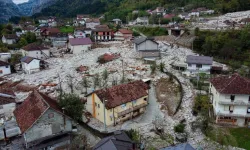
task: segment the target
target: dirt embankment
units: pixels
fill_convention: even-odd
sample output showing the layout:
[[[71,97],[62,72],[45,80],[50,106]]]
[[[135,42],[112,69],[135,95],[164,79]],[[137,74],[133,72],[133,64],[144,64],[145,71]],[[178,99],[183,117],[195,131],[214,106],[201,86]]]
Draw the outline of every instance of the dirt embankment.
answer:
[[[173,115],[175,112],[180,101],[181,94],[180,91],[180,87],[177,82],[174,81],[174,79],[164,78],[162,78],[158,80],[156,87],[156,94],[158,102],[161,104],[161,110],[167,110],[169,116],[173,116]]]

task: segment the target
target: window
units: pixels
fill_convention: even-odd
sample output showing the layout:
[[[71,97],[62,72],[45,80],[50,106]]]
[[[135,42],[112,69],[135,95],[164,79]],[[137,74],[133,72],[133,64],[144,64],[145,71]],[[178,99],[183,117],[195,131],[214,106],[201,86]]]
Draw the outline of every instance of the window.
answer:
[[[136,104],[137,101],[135,100],[131,102],[134,104]]]
[[[48,118],[51,119],[49,118],[54,118],[54,113],[50,113],[49,115],[48,113]]]
[[[188,67],[191,67],[192,65],[193,64],[188,64]]]
[[[38,54],[38,52],[35,53]]]
[[[7,68],[9,68],[9,66],[4,66]]]
[[[202,64],[196,64],[196,68],[202,68]]]
[[[147,98],[144,98],[144,101],[147,101]]]
[[[3,107],[4,106],[0,105],[0,109],[3,109]]]
[[[234,106],[229,106],[229,109],[230,113],[233,113]]]
[[[231,95],[230,97],[231,101],[234,101],[235,99],[235,95]]]
[[[248,101],[249,103],[250,101],[250,95]]]
[[[100,104],[98,104],[98,108],[100,108]]]
[[[250,107],[247,108],[247,113],[250,113]]]
[[[126,104],[122,104],[121,107],[121,108],[125,109],[126,108]]]
[[[95,107],[97,107],[97,103],[95,101]]]

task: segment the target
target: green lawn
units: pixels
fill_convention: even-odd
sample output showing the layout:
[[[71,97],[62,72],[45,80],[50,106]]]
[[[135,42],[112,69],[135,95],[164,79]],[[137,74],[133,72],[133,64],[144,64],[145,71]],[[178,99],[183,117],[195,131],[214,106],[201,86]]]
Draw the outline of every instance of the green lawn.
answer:
[[[70,26],[63,26],[65,27],[61,27],[60,30],[61,32],[66,33],[73,33],[74,31],[74,27]]]
[[[250,150],[250,129],[248,128],[230,128],[229,130],[231,134],[235,139],[237,141],[238,147],[243,148],[249,150]]]

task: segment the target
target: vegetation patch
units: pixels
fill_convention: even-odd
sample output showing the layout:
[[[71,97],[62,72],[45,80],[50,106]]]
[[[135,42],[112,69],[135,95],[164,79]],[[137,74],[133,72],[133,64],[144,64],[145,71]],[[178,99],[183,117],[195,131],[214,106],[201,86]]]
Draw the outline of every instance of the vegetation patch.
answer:
[[[74,27],[70,26],[63,26],[65,27],[61,27],[60,30],[62,33],[73,33],[74,31]]]

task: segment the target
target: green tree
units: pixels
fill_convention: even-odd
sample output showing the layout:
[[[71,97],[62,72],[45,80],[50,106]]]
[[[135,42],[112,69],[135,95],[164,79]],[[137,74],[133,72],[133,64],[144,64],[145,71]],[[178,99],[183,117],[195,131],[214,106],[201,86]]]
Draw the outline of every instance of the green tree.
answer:
[[[68,115],[75,120],[80,121],[82,121],[82,115],[84,108],[85,108],[83,103],[81,101],[80,97],[76,95],[71,93],[72,94],[68,94],[64,93],[59,101],[59,106],[63,109],[64,109],[67,115]]]
[[[165,65],[162,61],[159,66],[161,72],[164,72],[165,66]]]
[[[28,43],[25,38],[21,38],[18,43],[19,47],[22,47],[27,45]]]
[[[156,63],[154,63],[150,65],[151,73],[152,74],[154,74],[156,70],[157,66],[156,67]]]
[[[81,83],[81,85],[85,88],[85,92],[87,95],[87,88],[90,87],[90,83],[86,77],[83,77]]]
[[[101,80],[99,76],[99,74],[96,74],[93,79],[93,85],[95,90],[97,86],[98,88],[100,85],[100,80]]]
[[[107,87],[108,77],[109,75],[107,70],[105,69],[102,74],[102,77],[104,82],[103,86],[106,87]]]

